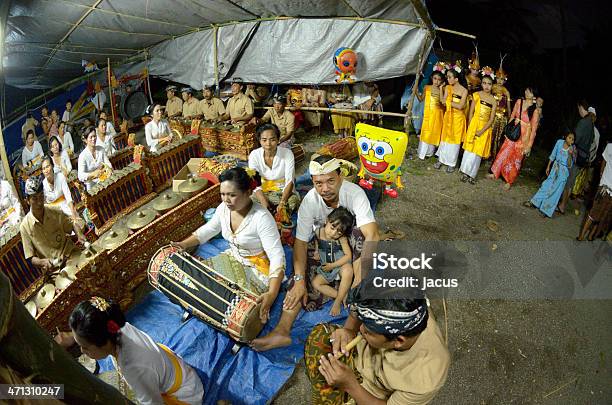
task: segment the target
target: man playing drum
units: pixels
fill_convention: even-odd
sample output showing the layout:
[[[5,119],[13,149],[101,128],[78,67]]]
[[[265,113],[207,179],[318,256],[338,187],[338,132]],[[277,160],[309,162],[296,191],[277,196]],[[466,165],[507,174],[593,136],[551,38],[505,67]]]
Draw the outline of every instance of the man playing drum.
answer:
[[[353,268],[356,280],[353,285],[361,280],[361,250],[365,241],[379,241],[379,230],[365,192],[358,186],[343,179],[340,173],[340,160],[326,156],[320,156],[311,162],[309,167],[315,189],[310,190],[303,200],[298,211],[298,223],[295,242],[293,247],[294,273],[294,284],[285,297],[282,316],[278,324],[267,336],[256,339],[252,342],[252,348],[261,351],[291,345],[290,330],[301,308],[300,304],[305,306],[308,299],[306,277],[310,280],[314,277],[307,265],[307,253],[309,245],[313,238],[315,229],[325,224],[327,217],[332,210],[340,206],[347,208],[355,217],[356,222],[349,239],[353,260]]]

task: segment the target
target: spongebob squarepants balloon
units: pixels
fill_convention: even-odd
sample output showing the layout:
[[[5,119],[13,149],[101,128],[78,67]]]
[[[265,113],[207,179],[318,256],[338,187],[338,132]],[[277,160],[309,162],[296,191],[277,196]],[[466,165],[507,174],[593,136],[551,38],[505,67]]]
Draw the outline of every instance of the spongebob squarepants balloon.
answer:
[[[368,189],[372,189],[375,180],[385,184],[385,188],[384,193],[392,198],[397,198],[398,192],[390,186],[395,183],[398,189],[402,189],[401,176],[401,167],[407,147],[408,141],[408,137],[406,133],[377,127],[361,123],[357,123],[355,130],[355,136],[361,164],[361,168],[358,174],[360,178],[359,185],[363,188]]]
[[[341,83],[346,81],[350,83],[354,83],[354,79],[350,76],[355,74],[358,62],[357,61],[357,55],[351,48],[341,47],[334,52],[333,62],[335,66],[335,74],[339,76],[336,80],[337,83]]]

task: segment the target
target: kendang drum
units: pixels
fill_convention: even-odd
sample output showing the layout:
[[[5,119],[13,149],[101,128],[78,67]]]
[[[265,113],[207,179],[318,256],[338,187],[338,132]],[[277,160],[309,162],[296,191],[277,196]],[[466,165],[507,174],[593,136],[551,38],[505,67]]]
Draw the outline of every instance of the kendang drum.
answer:
[[[239,342],[249,342],[257,336],[263,327],[259,317],[260,304],[257,303],[257,295],[220,274],[191,255],[174,246],[170,245],[159,249],[151,260],[148,269],[148,276],[150,284],[155,288],[163,293],[173,302],[181,306],[193,315]]]

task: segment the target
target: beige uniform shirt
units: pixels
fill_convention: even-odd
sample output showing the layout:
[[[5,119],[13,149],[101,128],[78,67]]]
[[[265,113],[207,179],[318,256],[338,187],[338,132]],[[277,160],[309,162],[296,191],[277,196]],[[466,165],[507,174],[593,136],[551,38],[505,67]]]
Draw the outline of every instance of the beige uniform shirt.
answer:
[[[166,106],[166,112],[168,116],[181,115],[181,114],[183,110],[183,102],[180,97],[175,96],[173,97],[167,101]]]
[[[210,101],[205,99],[199,100],[198,113],[203,116],[205,120],[213,120],[225,114],[225,108],[222,101],[219,98],[213,97]]]
[[[195,117],[198,113],[199,105],[199,100],[193,97],[192,96],[189,100],[183,103],[183,117],[187,118],[191,117]]]
[[[284,110],[282,114],[279,115],[274,109],[269,109],[262,118],[261,121],[265,122],[270,121],[274,124],[279,128],[281,133],[281,137],[285,136],[285,135],[294,131],[294,126],[295,118],[293,114],[288,110]]]
[[[253,100],[249,97],[243,93],[239,93],[239,94],[231,97],[228,102],[226,110],[229,114],[231,119],[235,119],[239,118],[244,115],[252,115],[254,111],[254,107]]]
[[[34,216],[31,211],[25,216],[20,226],[20,231],[24,254],[26,259],[33,257],[45,258],[68,257],[74,248],[72,240],[66,235],[74,229],[71,220],[62,212],[60,207],[49,207],[45,206],[44,213],[43,223],[39,222]]]
[[[422,405],[430,402],[446,380],[450,363],[450,355],[437,325],[430,312],[427,328],[421,333],[414,345],[408,351],[397,351],[385,349],[372,349],[364,339],[357,346],[357,356],[355,360],[355,366],[363,378],[362,386],[373,395],[381,399],[386,399],[388,405]]]

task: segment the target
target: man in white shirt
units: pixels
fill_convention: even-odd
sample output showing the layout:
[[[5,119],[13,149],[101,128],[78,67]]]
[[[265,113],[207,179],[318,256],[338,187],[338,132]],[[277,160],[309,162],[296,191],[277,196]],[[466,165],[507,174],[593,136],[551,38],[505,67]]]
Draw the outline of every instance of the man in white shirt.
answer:
[[[65,106],[66,108],[64,112],[63,111],[62,120],[64,122],[69,123],[71,119],[71,115],[72,103],[70,99],[69,98],[66,102]]]
[[[364,242],[379,240],[379,230],[365,192],[358,186],[352,183],[344,181],[340,173],[340,163],[337,159],[326,156],[321,156],[311,161],[309,167],[314,186],[304,198],[298,211],[298,223],[293,250],[294,283],[292,288],[288,291],[284,301],[283,310],[279,323],[267,336],[256,339],[251,343],[254,350],[263,351],[291,344],[290,331],[294,321],[301,310],[301,305],[306,305],[308,296],[306,286],[308,245],[313,237],[316,228],[325,224],[328,214],[334,209],[340,206],[347,208],[355,217],[356,223],[350,238],[350,243],[353,256],[353,268],[356,280],[361,278],[361,250]]]

